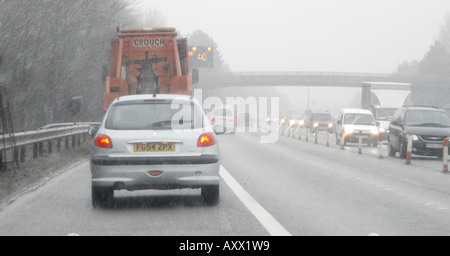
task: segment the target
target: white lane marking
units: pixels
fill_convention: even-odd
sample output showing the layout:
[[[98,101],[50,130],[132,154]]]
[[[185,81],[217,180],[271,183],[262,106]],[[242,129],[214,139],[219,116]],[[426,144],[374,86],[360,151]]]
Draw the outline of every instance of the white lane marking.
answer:
[[[278,221],[257,202],[231,175],[222,165],[220,171],[220,175],[226,183],[243,203],[257,219],[269,233],[272,236],[292,236]]]

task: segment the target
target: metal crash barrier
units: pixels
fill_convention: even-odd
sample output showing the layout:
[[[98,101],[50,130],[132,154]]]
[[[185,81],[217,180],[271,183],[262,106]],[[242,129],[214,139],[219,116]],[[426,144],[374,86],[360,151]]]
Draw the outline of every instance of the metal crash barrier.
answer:
[[[80,123],[77,125],[63,123],[59,124],[52,124],[36,130],[4,135],[3,138],[4,143],[0,144],[0,169],[6,169],[9,163],[17,166],[27,160],[27,156],[34,159],[44,155],[44,152],[51,154],[56,150],[56,152],[60,152],[64,149],[74,148],[91,139],[88,133],[89,128],[94,125],[99,125],[99,123],[94,122],[90,123]],[[10,136],[15,138],[10,141]]]

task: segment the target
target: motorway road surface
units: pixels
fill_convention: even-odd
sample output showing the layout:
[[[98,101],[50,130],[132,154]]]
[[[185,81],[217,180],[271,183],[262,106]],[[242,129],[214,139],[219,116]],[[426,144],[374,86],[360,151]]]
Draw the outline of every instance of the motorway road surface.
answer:
[[[319,144],[282,136],[277,143],[261,144],[259,134],[237,133],[233,135],[220,135],[219,140],[222,157],[221,182],[221,201],[217,207],[204,206],[199,190],[116,192],[115,207],[106,209],[94,209],[91,204],[90,193],[90,172],[88,160],[71,168],[37,188],[17,198],[12,203],[2,206],[0,213],[0,235],[79,235],[83,236],[102,235],[222,236],[311,235],[355,235],[359,236],[376,235],[386,236],[397,235],[450,235],[450,174],[442,174],[442,163],[436,159],[413,158],[411,165],[406,165],[403,159],[395,158],[378,159],[378,149],[363,147],[363,154],[357,154],[357,147],[347,145],[344,151],[336,146],[332,137],[329,148],[325,144],[325,134],[321,134]]]

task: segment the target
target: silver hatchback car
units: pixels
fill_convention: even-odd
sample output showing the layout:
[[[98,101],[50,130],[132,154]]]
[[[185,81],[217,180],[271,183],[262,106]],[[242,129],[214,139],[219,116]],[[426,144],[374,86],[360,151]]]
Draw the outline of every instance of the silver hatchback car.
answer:
[[[181,95],[159,95],[142,95],[124,96],[115,100],[107,111],[103,121],[98,129],[90,131],[93,141],[90,159],[92,178],[92,203],[94,207],[107,205],[111,203],[114,196],[114,190],[119,190],[170,189],[199,188],[206,204],[215,206],[219,200],[219,181],[220,155],[216,135],[226,131],[215,131],[209,121],[198,102],[192,97]]]

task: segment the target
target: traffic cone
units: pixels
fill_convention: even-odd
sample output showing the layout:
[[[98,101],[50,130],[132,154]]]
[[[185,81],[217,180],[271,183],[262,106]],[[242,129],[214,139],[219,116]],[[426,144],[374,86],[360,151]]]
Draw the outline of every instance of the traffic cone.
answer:
[[[412,144],[412,140],[413,140],[411,135],[407,135],[407,145],[406,160],[406,164],[411,164],[411,158]]]
[[[362,131],[359,131],[358,144],[358,154],[362,154]]]
[[[447,173],[449,172],[448,167],[448,146],[449,138],[445,138],[444,140],[443,147],[443,173]]]

